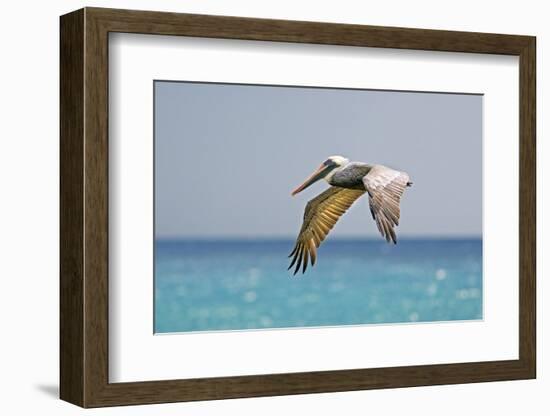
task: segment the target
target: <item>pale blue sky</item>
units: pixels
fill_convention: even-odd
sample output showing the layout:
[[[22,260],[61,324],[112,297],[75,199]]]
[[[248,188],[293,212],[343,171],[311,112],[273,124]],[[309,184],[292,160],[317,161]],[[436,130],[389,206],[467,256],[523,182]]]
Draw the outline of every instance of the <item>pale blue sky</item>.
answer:
[[[401,224],[397,229],[399,237],[438,236],[481,236],[482,225],[482,95],[476,95],[265,86],[156,81],[155,86],[155,214],[156,237],[210,238],[253,237],[295,237],[300,227],[305,203],[329,186],[322,180],[293,198],[289,193],[330,155],[339,154],[355,161],[384,165],[408,172],[414,184],[403,196]],[[368,210],[368,199],[364,197],[356,202],[337,224],[331,235],[335,237],[377,237],[378,232]]]

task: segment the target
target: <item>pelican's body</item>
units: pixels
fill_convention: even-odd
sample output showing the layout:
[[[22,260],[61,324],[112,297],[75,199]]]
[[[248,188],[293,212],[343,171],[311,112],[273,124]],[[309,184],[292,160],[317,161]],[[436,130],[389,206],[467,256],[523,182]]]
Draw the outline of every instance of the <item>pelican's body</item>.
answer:
[[[359,162],[352,162],[341,156],[331,156],[301,185],[293,191],[292,195],[297,194],[318,180],[325,179],[331,187],[308,202],[305,209],[303,223],[294,248],[289,257],[293,257],[289,269],[296,264],[294,275],[302,267],[302,272],[305,272],[309,259],[313,267],[316,260],[316,250],[338,220],[357,199],[366,193],[369,193],[369,205],[372,216],[375,221],[382,236],[389,242],[397,243],[394,227],[398,225],[400,216],[400,199],[406,187],[412,184],[407,173],[399,171],[380,165],[371,165]]]
[[[336,168],[326,179],[330,185],[351,189],[359,189],[366,190],[362,179],[369,173],[373,166],[359,162],[351,162],[343,166]]]

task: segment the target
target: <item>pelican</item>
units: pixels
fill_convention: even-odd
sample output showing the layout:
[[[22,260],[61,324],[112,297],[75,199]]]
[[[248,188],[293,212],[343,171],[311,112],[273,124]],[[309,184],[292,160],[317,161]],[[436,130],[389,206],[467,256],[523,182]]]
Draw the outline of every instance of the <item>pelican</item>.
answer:
[[[360,162],[351,162],[343,156],[330,156],[305,181],[292,192],[292,197],[321,179],[325,179],[331,186],[326,190],[308,202],[305,208],[303,222],[293,250],[289,256],[293,258],[288,269],[295,265],[294,276],[301,267],[304,274],[310,259],[312,267],[317,257],[317,249],[339,219],[359,197],[368,192],[370,211],[379,231],[388,243],[397,243],[394,227],[398,225],[400,216],[400,199],[406,187],[412,185],[407,173],[395,170],[382,165],[371,165]]]

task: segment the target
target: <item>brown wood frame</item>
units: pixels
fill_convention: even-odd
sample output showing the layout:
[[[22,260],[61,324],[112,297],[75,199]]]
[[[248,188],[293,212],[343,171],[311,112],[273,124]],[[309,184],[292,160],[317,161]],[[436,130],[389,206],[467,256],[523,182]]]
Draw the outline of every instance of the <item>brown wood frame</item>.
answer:
[[[535,85],[536,41],[534,37],[524,36],[276,20],[92,8],[85,8],[60,17],[60,58],[61,75],[60,104],[61,175],[60,258],[60,398],[86,408],[90,407],[342,391],[536,378],[535,288],[536,238],[535,116],[536,94]],[[122,383],[109,383],[108,376],[108,60],[108,32],[117,32],[357,46],[512,55],[520,56],[520,139],[518,144],[520,155],[520,194],[519,336],[519,360],[314,372]]]

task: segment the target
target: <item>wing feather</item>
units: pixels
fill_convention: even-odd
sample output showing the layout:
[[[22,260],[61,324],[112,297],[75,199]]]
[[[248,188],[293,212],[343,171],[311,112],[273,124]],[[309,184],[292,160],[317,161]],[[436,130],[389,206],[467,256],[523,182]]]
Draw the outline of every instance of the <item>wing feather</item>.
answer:
[[[381,165],[375,165],[363,179],[363,182],[369,194],[369,205],[371,213],[382,236],[389,242],[397,243],[397,239],[394,227],[399,225],[400,213],[400,200],[406,187],[410,185],[408,173],[397,171]]]
[[[295,265],[294,275],[302,268],[302,274],[307,269],[307,265],[310,260],[312,266],[315,264],[317,256],[316,250],[323,241],[339,219],[359,197],[363,195],[366,191],[361,189],[350,189],[333,186],[309,201],[306,206],[304,213],[303,223],[299,234],[297,238],[295,246],[289,256],[292,257],[289,270]]]

